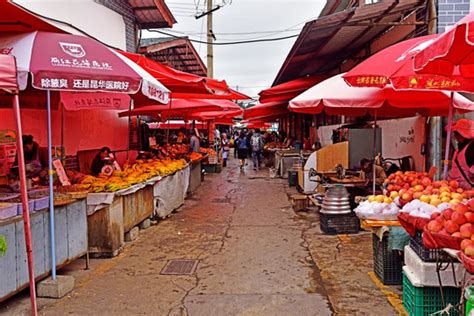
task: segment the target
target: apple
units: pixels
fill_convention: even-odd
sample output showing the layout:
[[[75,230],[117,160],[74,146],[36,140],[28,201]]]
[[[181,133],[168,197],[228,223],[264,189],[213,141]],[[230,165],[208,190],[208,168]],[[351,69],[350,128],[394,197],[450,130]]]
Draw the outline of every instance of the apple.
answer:
[[[441,185],[440,181],[434,181],[432,184],[433,187],[436,188],[440,188],[441,186]]]
[[[439,217],[440,217],[441,213],[440,215],[440,212],[433,212],[431,215],[430,219],[433,220]]]
[[[458,212],[464,214],[468,211],[469,211],[469,207],[468,209],[467,205],[460,203],[458,203],[451,207],[453,209],[453,211]]]
[[[450,182],[449,180],[449,186],[452,188],[456,188],[454,189],[458,188],[458,182],[455,180],[451,180]]]
[[[471,212],[469,211],[464,214],[466,218],[467,222],[472,223],[474,223],[474,212]]]
[[[423,179],[422,177],[421,184],[425,187],[426,187],[430,186],[432,182],[430,178],[426,177],[424,177]]]
[[[472,235],[473,231],[473,225],[470,223],[466,223],[461,226],[460,227],[460,231],[459,231],[462,238],[470,239]]]
[[[461,243],[461,250],[463,250],[469,246],[474,246],[474,242],[472,240],[468,239],[463,239]]]
[[[471,245],[467,246],[464,250],[464,252],[467,256],[472,257],[474,256],[474,245]]]
[[[474,212],[474,199],[472,199],[467,202],[467,207],[468,207],[470,211]]]
[[[446,209],[442,212],[442,216],[447,220],[451,220],[453,212],[453,210],[449,208],[447,209]]]
[[[450,235],[453,237],[460,238],[462,238],[462,236],[460,232],[456,232]]]
[[[421,199],[419,198],[423,195],[422,192],[414,192],[413,195],[413,199]]]
[[[452,221],[458,225],[462,225],[467,222],[465,215],[462,213],[456,211],[452,214],[451,219]]]
[[[443,228],[442,223],[438,222],[440,221],[433,220],[429,222],[427,226],[427,229],[432,232],[440,232]]]
[[[407,192],[408,193],[404,193],[401,198],[403,198],[401,199],[408,202],[412,201],[413,197],[412,194],[411,194]]]
[[[399,195],[397,191],[391,191],[389,196],[392,200],[399,196]]]
[[[445,228],[447,233],[452,234],[458,231],[459,231],[459,225],[452,221],[453,220],[448,220],[445,224]]]

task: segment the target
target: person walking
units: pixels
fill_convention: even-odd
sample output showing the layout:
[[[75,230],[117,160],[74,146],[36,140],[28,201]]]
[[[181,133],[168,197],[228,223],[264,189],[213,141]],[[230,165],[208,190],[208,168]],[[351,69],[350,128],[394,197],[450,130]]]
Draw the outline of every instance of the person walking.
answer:
[[[227,166],[227,162],[230,150],[230,142],[228,138],[226,133],[223,133],[221,136],[222,139],[221,140],[222,156],[223,160],[223,167],[225,167]]]
[[[245,165],[245,159],[247,159],[248,155],[248,149],[249,145],[247,140],[247,136],[245,132],[243,131],[242,131],[239,136],[237,140],[237,153],[240,165],[240,170],[241,168],[242,170]]]
[[[261,135],[258,129],[255,129],[255,130],[251,138],[252,159],[253,160],[254,170],[260,169],[262,157],[263,144],[263,140]]]
[[[237,151],[238,147],[237,145],[239,137],[239,133],[236,131],[235,131],[232,138],[232,144],[234,148],[234,158],[236,158],[239,156],[237,155],[238,149]]]

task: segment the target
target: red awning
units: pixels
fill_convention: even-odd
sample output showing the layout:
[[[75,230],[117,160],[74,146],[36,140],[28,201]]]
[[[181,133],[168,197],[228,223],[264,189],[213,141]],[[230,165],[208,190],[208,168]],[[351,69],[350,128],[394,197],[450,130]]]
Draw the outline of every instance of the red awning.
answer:
[[[119,117],[142,115],[154,116],[160,114],[163,116],[172,118],[177,117],[183,117],[188,116],[194,113],[209,111],[228,111],[235,110],[236,104],[231,101],[225,100],[209,100],[187,99],[173,99],[168,106],[147,106],[138,108],[128,111],[120,112]]]
[[[221,81],[214,79],[199,76],[173,69],[139,54],[128,53],[120,51],[120,53],[124,55],[139,65],[147,71],[154,77],[171,90],[173,98],[188,99],[216,99],[239,100],[244,100],[251,98],[230,88],[225,81]]]
[[[262,103],[285,101],[289,101],[306,90],[327,78],[327,76],[308,76],[289,81],[272,87],[261,91],[259,94],[259,102]]]
[[[63,31],[50,24],[46,21],[37,16],[33,13],[21,8],[13,3],[9,1],[4,0],[0,2],[0,10],[1,14],[0,33],[4,34],[4,33],[8,32],[31,32],[37,30],[53,32],[63,32]]]
[[[259,104],[255,106],[249,108],[244,110],[244,119],[248,120],[250,119],[254,120],[268,118],[273,118],[285,115],[289,112],[287,108],[288,102],[268,102],[270,103]]]
[[[0,90],[9,93],[13,94],[17,94],[19,90],[17,82],[17,77],[15,60],[13,56],[1,55],[0,53]]]

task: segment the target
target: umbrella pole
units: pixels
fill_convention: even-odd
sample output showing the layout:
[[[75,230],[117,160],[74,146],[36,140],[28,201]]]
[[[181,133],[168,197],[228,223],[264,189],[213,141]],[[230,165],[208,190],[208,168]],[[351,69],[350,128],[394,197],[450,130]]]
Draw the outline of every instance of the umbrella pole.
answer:
[[[63,164],[64,155],[63,151],[64,145],[64,130],[65,125],[64,110],[64,104],[62,104],[61,107],[61,149],[60,147],[61,152],[60,159]]]
[[[166,137],[167,139],[167,144],[169,144],[169,140],[170,128],[170,117],[168,114],[167,119],[168,122],[167,127]],[[169,111],[169,112],[171,111],[172,103],[172,98],[168,99],[170,100]]]
[[[374,121],[373,130],[373,158],[374,156],[373,165],[373,183],[372,187],[373,191],[373,195],[375,195],[376,187],[376,182],[375,184],[376,178],[376,150],[377,152],[376,143],[376,139],[377,141],[376,134],[377,116],[377,111],[375,111]]]
[[[20,182],[21,196],[23,211],[24,230],[25,236],[25,241],[27,256],[29,279],[30,292],[31,310],[31,315],[37,315],[36,289],[35,284],[34,264],[33,259],[32,242],[30,222],[27,190],[25,166],[23,145],[22,136],[22,129],[18,95],[15,95],[13,105],[17,128],[18,163],[19,169]]]
[[[50,239],[51,259],[51,263],[52,279],[56,281],[56,264],[55,241],[55,224],[54,203],[53,180],[53,174],[54,172],[52,164],[52,142],[51,105],[51,94],[50,90],[47,90],[47,111],[48,133],[48,163],[49,185],[49,195],[50,227]]]
[[[131,115],[128,116],[128,134],[127,151],[126,160],[129,161],[130,143],[130,136],[131,128],[130,130],[131,122]],[[133,99],[130,100],[129,109],[129,115],[133,107]],[[137,125],[138,127],[138,122]]]
[[[443,162],[443,179],[447,181],[448,175],[449,159],[449,155],[451,139],[451,134],[453,118],[454,106],[454,92],[451,92],[451,101],[449,109],[448,119],[447,134],[445,152],[445,158]]]

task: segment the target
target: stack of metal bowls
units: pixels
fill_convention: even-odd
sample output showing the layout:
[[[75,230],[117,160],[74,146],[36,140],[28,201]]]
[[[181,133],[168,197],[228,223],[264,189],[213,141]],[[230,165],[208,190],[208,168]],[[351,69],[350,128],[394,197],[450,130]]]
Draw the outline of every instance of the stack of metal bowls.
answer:
[[[323,201],[323,205],[320,212],[326,214],[347,214],[351,212],[350,203],[350,196],[348,192],[344,187],[340,186],[336,186],[327,190]]]

